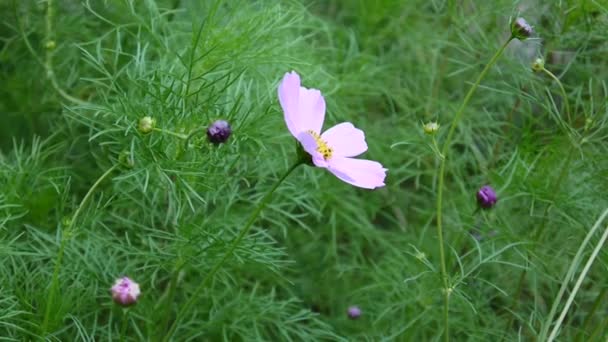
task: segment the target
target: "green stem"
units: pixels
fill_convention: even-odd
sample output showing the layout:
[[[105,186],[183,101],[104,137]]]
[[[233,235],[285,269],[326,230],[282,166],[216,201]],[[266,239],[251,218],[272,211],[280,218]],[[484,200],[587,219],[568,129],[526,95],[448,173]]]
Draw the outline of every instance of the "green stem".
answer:
[[[159,327],[159,336],[164,332],[168,324],[172,309],[175,295],[175,291],[177,283],[179,277],[179,273],[184,265],[184,264],[180,259],[176,264],[170,281],[167,295],[165,303],[166,308],[165,311],[162,323]]]
[[[85,205],[95,190],[105,178],[109,176],[119,165],[118,163],[110,168],[94,183],[80,203],[76,211],[72,217],[68,225],[64,230],[62,228],[60,245],[56,260],[52,277],[51,285],[47,299],[45,314],[41,330],[41,336],[44,338],[47,332],[52,308],[55,300],[58,284],[58,279],[66,243],[71,236],[74,225]]]
[[[168,341],[175,331],[181,318],[185,316],[196,301],[200,293],[217,272],[232,255],[240,243],[250,230],[259,215],[272,197],[273,194],[279,186],[303,161],[299,159],[284,174],[264,196],[260,201],[257,207],[251,215],[243,228],[228,248],[228,250],[206,275],[185,304],[178,312],[175,319],[163,339],[163,341]]]
[[[543,67],[542,70],[554,80],[558,85],[562,93],[564,103],[566,110],[569,125],[570,124],[572,123],[571,118],[571,114],[567,95],[565,89],[562,84],[558,77],[556,76],[551,72]]]
[[[566,291],[568,285],[574,277],[579,265],[580,261],[587,246],[591,239],[595,234],[595,233],[608,214],[608,208],[600,217],[588,233],[579,247],[577,252],[572,260],[571,264],[564,277],[562,284],[549,313],[541,329],[539,341],[545,341],[547,334],[562,298]],[[563,317],[561,317],[560,322]]]
[[[72,96],[62,89],[55,76],[53,64],[53,55],[54,47],[45,47],[46,49],[45,59],[43,64],[46,71],[47,77],[55,90],[60,96],[69,101],[79,105],[87,105],[88,103]],[[53,27],[54,13],[53,0],[47,0],[46,25],[46,35],[45,44],[52,42],[54,43],[54,32]],[[31,46],[27,37],[23,34],[25,43],[32,54],[36,55],[35,51]]]
[[[564,307],[553,328],[552,331],[547,340],[548,342],[552,342],[557,336],[560,330],[562,323],[572,304],[575,297],[595,260],[600,252],[608,237],[608,227],[607,225],[599,241],[582,270],[566,302]],[[608,213],[607,209],[598,221],[597,228]],[[589,235],[592,235],[595,229],[592,230]],[[566,279],[566,284],[569,279]]]
[[[581,329],[579,333],[576,338],[577,342],[581,342],[584,341],[584,334],[589,331],[589,326],[596,312],[600,305],[600,304],[604,303],[604,298],[608,291],[608,287],[603,287],[596,297],[596,298],[590,312],[588,312]]]
[[[154,127],[153,130],[159,132],[166,134],[182,139],[188,139],[189,137],[189,135],[182,134],[171,131],[158,128]]]
[[[120,342],[124,341],[124,337],[125,338],[128,326],[129,317],[129,313],[130,309],[129,310],[128,308],[123,310],[123,317],[122,321],[120,334],[119,338]]]
[[[441,264],[441,276],[444,288],[444,340],[449,342],[449,301],[450,291],[446,269],[445,253],[443,237],[442,216],[443,193],[446,163],[448,151],[456,128],[462,116],[467,105],[478,86],[489,70],[503,53],[507,46],[514,37],[511,36],[500,48],[490,60],[478,77],[466,95],[461,105],[453,118],[450,128],[442,149],[441,154],[442,155],[439,174],[437,202],[437,211],[436,215],[437,225],[438,243],[440,252]]]

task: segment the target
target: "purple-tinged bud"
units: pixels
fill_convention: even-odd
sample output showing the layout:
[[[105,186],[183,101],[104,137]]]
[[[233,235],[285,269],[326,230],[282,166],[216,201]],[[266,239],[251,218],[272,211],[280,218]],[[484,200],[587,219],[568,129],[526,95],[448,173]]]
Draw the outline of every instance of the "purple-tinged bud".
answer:
[[[347,311],[347,314],[349,318],[354,320],[358,319],[361,315],[362,313],[361,309],[357,306],[350,306]]]
[[[487,185],[485,185],[480,188],[476,195],[479,206],[485,209],[487,209],[491,208],[496,204],[497,200],[497,195],[493,188]]]
[[[526,20],[520,17],[513,21],[511,25],[511,33],[513,37],[518,39],[520,40],[524,40],[532,35],[533,31],[533,30],[532,26],[528,24]]]
[[[112,296],[113,300],[119,305],[124,306],[129,306],[135,304],[140,294],[140,289],[139,284],[127,277],[123,277],[116,280],[115,284],[111,287]]]
[[[210,125],[207,130],[207,136],[210,142],[217,144],[223,143],[227,141],[231,134],[231,128],[228,122],[224,120],[217,120]]]

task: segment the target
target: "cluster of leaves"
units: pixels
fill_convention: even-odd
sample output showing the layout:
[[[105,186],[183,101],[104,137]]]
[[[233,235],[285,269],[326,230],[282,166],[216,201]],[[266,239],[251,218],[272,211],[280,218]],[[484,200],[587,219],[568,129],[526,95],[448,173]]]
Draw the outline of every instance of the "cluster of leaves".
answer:
[[[35,339],[43,333],[56,340],[112,339],[121,333],[123,316],[107,293],[115,277],[128,274],[141,285],[143,295],[130,313],[127,330],[133,341],[158,338],[234,239],[257,203],[295,157],[293,141],[286,130],[276,98],[276,86],[284,72],[295,69],[303,76],[304,86],[321,89],[327,100],[327,125],[349,120],[365,130],[370,148],[367,158],[380,160],[389,170],[386,188],[372,192],[355,189],[318,170],[301,168],[283,183],[251,232],[196,300],[195,308],[177,325],[175,340],[325,340],[376,339],[429,340],[442,334],[441,284],[434,220],[438,160],[421,129],[421,121],[438,120],[446,128],[472,80],[508,34],[509,15],[517,9],[512,1],[477,2],[409,1],[325,1],[312,4],[289,1],[93,1],[44,1],[34,2],[0,1],[0,304],[0,335],[13,340]],[[451,335],[456,339],[530,338],[540,333],[575,252],[597,218],[606,207],[608,90],[603,62],[608,9],[593,1],[570,1],[520,8],[540,38],[513,44],[483,82],[458,129],[449,163],[444,214],[452,299],[450,306]],[[561,331],[565,339],[600,337],[605,326],[608,254],[601,252]],[[216,119],[227,119],[235,131],[227,144],[213,146],[201,133],[188,142],[166,132],[185,134],[205,127]],[[499,190],[499,203],[491,212],[475,212],[474,191],[487,182]],[[66,227],[71,226],[59,275],[59,296],[49,304],[48,299],[57,256]],[[529,64],[540,55],[567,88],[567,100],[551,78],[530,72]],[[98,186],[75,223],[70,221],[82,200],[99,176],[115,165],[120,165]],[[156,119],[158,130],[145,135],[137,130],[138,119],[147,115]],[[355,303],[364,310],[358,321],[348,320],[345,308]],[[167,292],[174,273],[177,286],[174,297]],[[569,101],[573,120],[565,119],[564,101]],[[52,313],[48,327],[43,324],[47,310]]]

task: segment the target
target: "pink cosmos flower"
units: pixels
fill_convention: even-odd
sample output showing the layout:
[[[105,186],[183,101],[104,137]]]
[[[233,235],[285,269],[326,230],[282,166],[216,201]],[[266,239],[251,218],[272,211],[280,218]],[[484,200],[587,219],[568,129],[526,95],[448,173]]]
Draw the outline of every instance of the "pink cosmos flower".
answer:
[[[346,122],[338,124],[322,133],[321,132],[324,120],[326,107],[324,98],[319,90],[301,87],[300,76],[294,71],[286,73],[278,89],[279,100],[284,113],[285,121],[290,132],[300,143],[306,152],[312,156],[312,161],[315,166],[327,169],[342,181],[363,188],[372,189],[384,186],[384,181],[387,170],[378,162],[369,160],[352,158],[364,153],[368,149],[365,139],[364,132],[354,127],[352,123]]]
[[[113,300],[118,304],[124,306],[128,306],[134,304],[137,300],[140,294],[140,289],[139,284],[127,277],[123,277],[116,280],[115,284],[111,287],[112,296]]]

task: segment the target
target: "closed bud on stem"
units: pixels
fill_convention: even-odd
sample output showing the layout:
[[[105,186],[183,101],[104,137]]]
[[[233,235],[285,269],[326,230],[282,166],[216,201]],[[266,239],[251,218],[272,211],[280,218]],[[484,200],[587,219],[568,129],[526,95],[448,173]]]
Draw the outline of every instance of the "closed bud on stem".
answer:
[[[156,123],[156,120],[149,116],[144,116],[139,120],[138,127],[138,131],[143,134],[147,134],[153,131],[155,127]]]
[[[210,142],[216,144],[225,143],[230,136],[232,131],[230,126],[228,122],[224,120],[217,120],[210,125],[207,130],[207,136]]]
[[[515,20],[511,23],[511,31],[512,37],[516,38],[520,40],[524,40],[528,38],[532,35],[533,31],[533,30],[532,26],[528,24],[526,20],[520,17]]]
[[[350,306],[347,311],[347,314],[349,318],[354,320],[359,318],[360,317],[362,313],[361,309],[357,306]]]
[[[543,69],[544,71],[544,60],[541,58],[536,58],[531,67],[534,72],[541,72]]]
[[[123,277],[116,280],[115,284],[111,287],[112,296],[113,300],[120,306],[129,306],[135,304],[140,294],[140,289],[139,284],[127,277]]]
[[[440,127],[440,125],[436,122],[432,122],[429,122],[423,125],[423,129],[424,133],[428,135],[432,135],[436,134]]]
[[[50,40],[45,43],[45,48],[48,50],[54,50],[56,47],[56,42],[54,40]]]
[[[489,209],[493,207],[496,203],[498,198],[496,193],[494,189],[488,185],[486,185],[481,187],[478,191],[476,195],[479,206],[484,209]]]

